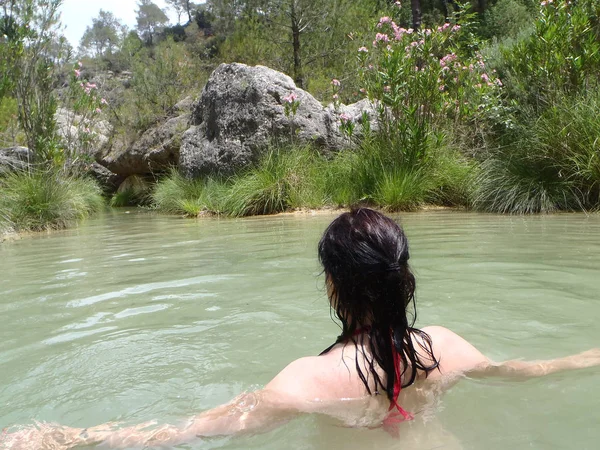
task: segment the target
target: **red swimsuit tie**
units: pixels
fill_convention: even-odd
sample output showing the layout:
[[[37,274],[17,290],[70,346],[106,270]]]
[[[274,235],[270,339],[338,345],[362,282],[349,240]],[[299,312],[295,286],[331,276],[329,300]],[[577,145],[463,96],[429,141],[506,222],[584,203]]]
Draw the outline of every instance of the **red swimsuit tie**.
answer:
[[[401,383],[400,358],[392,341],[392,352],[394,365],[395,369],[396,381],[394,385],[394,390],[387,417],[383,421],[383,426],[391,435],[398,436],[398,431],[396,425],[402,422],[415,419],[413,415],[405,410],[398,404],[398,400],[401,389],[402,381]],[[355,336],[371,330],[369,326],[357,329],[354,333]]]
[[[383,428],[394,437],[399,437],[399,431],[397,425],[402,422],[406,421],[413,420],[414,416],[409,412],[405,411],[398,403],[398,398],[402,388],[400,365],[401,361],[398,353],[392,341],[392,351],[396,377],[396,381],[394,385],[394,391],[387,417],[383,421]]]

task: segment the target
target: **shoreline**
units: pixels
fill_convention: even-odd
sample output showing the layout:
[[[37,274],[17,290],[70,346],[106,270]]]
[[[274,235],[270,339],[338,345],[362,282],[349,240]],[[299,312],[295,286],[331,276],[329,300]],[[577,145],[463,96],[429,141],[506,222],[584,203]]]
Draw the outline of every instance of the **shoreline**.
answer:
[[[212,219],[216,218],[245,219],[261,217],[296,217],[338,215],[351,209],[348,207],[343,208],[335,207],[324,207],[322,208],[303,208],[271,214],[262,214],[239,217],[230,217],[206,212],[202,212],[196,216],[187,216],[179,214],[171,214],[163,213],[156,210],[152,212],[158,215],[165,215],[179,217],[186,219]],[[417,209],[409,211],[386,211],[385,208],[378,208],[368,207],[389,215],[391,214],[429,212],[479,212],[460,207],[432,205],[424,205]],[[27,237],[31,237],[57,230],[24,231],[20,232],[9,230],[0,232],[0,244],[20,240]],[[577,213],[566,211],[558,211],[556,212],[543,214],[515,214],[518,216],[534,216]],[[60,229],[65,230],[76,228],[76,226]],[[512,214],[498,214],[503,216]]]

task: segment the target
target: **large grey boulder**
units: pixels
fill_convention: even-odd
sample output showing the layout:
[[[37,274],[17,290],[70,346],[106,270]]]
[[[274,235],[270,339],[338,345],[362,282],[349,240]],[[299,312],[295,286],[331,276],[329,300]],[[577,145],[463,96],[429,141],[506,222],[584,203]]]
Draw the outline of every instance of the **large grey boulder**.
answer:
[[[229,173],[254,162],[260,157],[260,153],[272,142],[291,142],[316,145],[325,151],[337,151],[352,145],[350,140],[340,132],[339,119],[340,109],[326,108],[310,94],[296,87],[292,79],[284,74],[263,66],[252,67],[235,63],[220,65],[211,75],[192,113],[190,127],[183,136],[180,152],[180,170],[185,176],[192,177],[214,172]],[[285,98],[291,94],[296,97],[299,105],[295,115],[285,113]]]
[[[0,175],[13,171],[26,170],[31,167],[34,160],[34,153],[25,147],[16,146],[11,148],[0,149]]]
[[[113,172],[125,177],[136,174],[141,175],[165,170],[178,165],[182,135],[189,128],[190,115],[189,111],[192,104],[191,99],[185,99],[173,107],[173,113],[178,115],[149,129],[137,140],[131,146],[124,146],[118,142],[114,143],[108,153],[101,158],[100,162]]]

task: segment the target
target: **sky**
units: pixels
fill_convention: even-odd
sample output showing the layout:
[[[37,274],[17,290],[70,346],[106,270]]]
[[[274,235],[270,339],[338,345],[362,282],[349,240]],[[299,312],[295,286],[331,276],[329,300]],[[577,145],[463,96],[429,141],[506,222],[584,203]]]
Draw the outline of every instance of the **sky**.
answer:
[[[86,27],[92,25],[92,19],[97,17],[100,9],[112,12],[119,20],[131,29],[135,28],[136,24],[136,18],[137,0],[105,0],[101,1],[93,0],[64,0],[61,8],[62,16],[62,23],[65,28],[64,33],[71,44],[75,48],[79,47],[79,42],[85,31]],[[170,10],[165,10],[172,23],[176,23],[177,18],[175,13]],[[166,4],[164,0],[153,0],[159,7],[166,9]]]

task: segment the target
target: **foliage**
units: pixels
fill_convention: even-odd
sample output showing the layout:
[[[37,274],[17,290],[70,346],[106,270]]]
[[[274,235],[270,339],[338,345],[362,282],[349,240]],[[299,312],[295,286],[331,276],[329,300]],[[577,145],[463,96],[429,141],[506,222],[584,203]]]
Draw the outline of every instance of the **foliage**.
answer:
[[[48,170],[38,170],[31,172],[21,172],[11,173],[0,179],[0,209],[3,213],[4,222],[16,231],[38,231],[50,229],[65,228],[88,216],[102,207],[103,201],[100,189],[93,180],[86,178],[65,177],[63,172],[54,169]]]
[[[168,176],[158,182],[152,196],[152,201],[156,208],[163,212],[175,214],[182,214],[192,216],[196,216],[203,212],[220,213],[223,211],[223,204],[226,194],[227,184],[214,178],[189,180],[185,178],[174,168]]]
[[[61,151],[55,154],[54,161],[57,165],[62,165],[70,169],[75,169],[80,161],[89,159],[97,143],[97,126],[102,109],[108,105],[107,99],[101,97],[96,83],[91,83],[82,77],[83,64],[79,61],[73,67],[69,75],[69,85],[63,95],[62,103],[63,108],[61,112],[65,122],[60,132],[61,144]]]
[[[504,49],[502,62],[498,68],[501,78],[506,82],[509,99],[523,106],[528,114],[532,108],[535,115],[539,114],[548,106],[552,106],[555,98],[567,94],[575,94],[582,90],[597,89],[600,78],[600,4],[594,0],[584,0],[573,2],[566,0],[549,1],[541,2],[539,17],[535,22],[534,32],[529,36]]]
[[[18,105],[16,99],[6,96],[8,97],[0,97],[0,148],[12,146],[16,144],[24,144],[24,137],[18,127]]]
[[[470,30],[472,24],[470,15],[463,11],[458,17],[460,23],[453,24],[447,23],[435,29],[425,29],[417,31],[400,27],[389,16],[382,17],[377,26],[379,31],[375,36],[371,50],[364,46],[358,50],[365,93],[379,108],[379,131],[396,151],[396,158],[403,160],[406,166],[415,168],[428,163],[430,156],[427,151],[440,141],[439,133],[445,124],[482,120],[496,105],[501,82],[489,73],[481,54],[472,50],[476,44]]]
[[[532,28],[534,21],[534,17],[526,4],[519,0],[499,0],[485,11],[484,18],[481,24],[480,31],[484,37],[489,38],[503,39],[509,37],[516,37],[525,30]]]
[[[152,49],[143,49],[135,54],[132,59],[132,70],[131,89],[126,90],[121,105],[114,116],[120,120],[114,125],[126,133],[134,131],[144,131],[158,120],[167,116],[175,104],[184,97],[199,89],[209,76],[198,67],[190,56],[185,47],[167,39]]]
[[[87,27],[80,41],[80,49],[89,54],[99,57],[105,57],[109,58],[119,46],[126,32],[126,28],[111,12],[100,9],[98,17],[92,20],[92,25]]]
[[[150,0],[139,0],[137,5],[138,7],[136,18],[137,23],[137,27],[140,33],[149,45],[152,45],[154,37],[168,22],[168,18],[164,11],[153,2]]]
[[[59,37],[57,33],[59,26],[59,10],[62,0],[11,0],[4,4],[3,27],[5,31],[1,53],[3,57],[0,65],[6,64],[2,76],[2,96],[8,90],[17,101],[19,125],[25,134],[28,147],[36,153],[37,157],[43,160],[53,160],[59,150],[59,142],[57,137],[55,117],[57,102],[53,91],[65,44],[64,38]]]
[[[319,182],[318,155],[312,150],[308,148],[283,148],[281,149],[272,149],[265,154],[256,167],[250,169],[234,178],[223,208],[226,215],[239,216],[270,214],[303,207],[318,207],[324,205],[324,184]]]
[[[493,151],[482,164],[482,170],[476,180],[475,207],[500,212],[521,213],[544,212],[563,210],[596,209],[600,204],[600,94],[596,90],[573,97],[565,94],[555,102],[554,106],[546,109],[541,116],[530,115],[531,119],[521,124],[516,134],[520,139]]]

